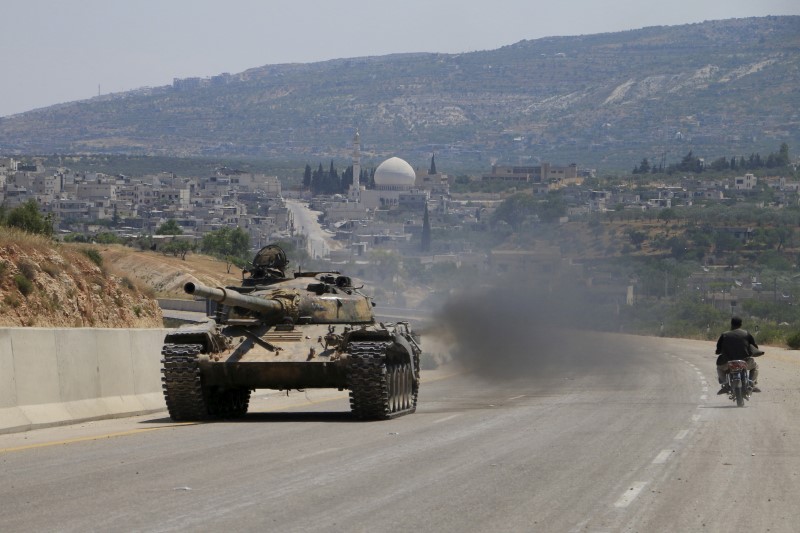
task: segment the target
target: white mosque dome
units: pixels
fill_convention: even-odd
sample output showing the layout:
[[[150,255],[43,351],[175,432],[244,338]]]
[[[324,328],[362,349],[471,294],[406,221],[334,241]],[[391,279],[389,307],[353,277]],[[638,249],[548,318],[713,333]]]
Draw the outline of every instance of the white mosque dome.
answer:
[[[413,187],[416,180],[416,175],[414,170],[409,163],[404,160],[397,157],[392,157],[379,165],[375,171],[374,180],[376,186],[399,187]]]

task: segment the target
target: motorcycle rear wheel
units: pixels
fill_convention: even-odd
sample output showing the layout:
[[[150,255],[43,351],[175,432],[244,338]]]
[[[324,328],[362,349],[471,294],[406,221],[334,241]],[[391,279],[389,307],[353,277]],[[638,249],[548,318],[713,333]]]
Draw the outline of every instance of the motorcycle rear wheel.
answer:
[[[743,390],[741,386],[735,388],[735,396],[737,407],[743,407],[745,403],[744,399]]]

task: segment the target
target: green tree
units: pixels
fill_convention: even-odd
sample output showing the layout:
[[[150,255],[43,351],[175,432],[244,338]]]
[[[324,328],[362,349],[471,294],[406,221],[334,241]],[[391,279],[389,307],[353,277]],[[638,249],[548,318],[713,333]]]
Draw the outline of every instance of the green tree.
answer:
[[[429,218],[429,213],[428,208],[426,203],[424,214],[422,231],[421,236],[421,251],[426,252],[430,251],[431,243],[431,230]]]
[[[175,219],[171,219],[166,222],[160,225],[157,229],[155,233],[158,235],[183,235],[183,230]]]
[[[52,216],[49,214],[43,217],[35,200],[30,200],[25,203],[11,210],[5,218],[5,225],[19,229],[29,233],[45,235],[49,237],[53,235],[53,227]]]
[[[643,244],[647,239],[647,235],[644,231],[633,229],[628,229],[628,236],[631,242],[636,248],[637,250],[641,250]]]
[[[162,246],[161,250],[165,255],[170,254],[185,260],[187,253],[194,250],[194,245],[186,239],[175,239]]]
[[[240,266],[246,265],[250,259],[250,242],[249,235],[242,229],[238,227],[234,228],[224,227],[208,233],[204,235],[200,245],[201,251],[225,261],[227,265],[228,273],[233,264]]]
[[[504,200],[497,208],[492,216],[492,222],[494,226],[502,221],[511,226],[515,231],[519,229],[524,221],[534,216],[536,211],[536,202],[531,194],[517,193]]]
[[[710,164],[710,168],[715,171],[723,171],[729,169],[730,165],[725,157],[721,157],[716,159]]]
[[[779,150],[778,157],[778,162],[780,166],[788,166],[790,162],[789,147],[787,143],[782,143]]]
[[[306,164],[303,177],[303,187],[310,190],[312,181],[312,170],[309,164]]]
[[[726,231],[717,231],[714,240],[714,244],[717,251],[722,252],[730,252],[738,250],[741,248],[742,244],[740,240],[730,233]]]
[[[661,210],[658,215],[658,219],[663,221],[665,225],[676,218],[677,218],[677,214],[675,212],[672,208],[666,208]]]
[[[677,166],[670,166],[670,171],[672,172],[677,171],[698,173],[702,172],[703,168],[702,162],[699,157],[695,156],[692,151],[689,151]]]

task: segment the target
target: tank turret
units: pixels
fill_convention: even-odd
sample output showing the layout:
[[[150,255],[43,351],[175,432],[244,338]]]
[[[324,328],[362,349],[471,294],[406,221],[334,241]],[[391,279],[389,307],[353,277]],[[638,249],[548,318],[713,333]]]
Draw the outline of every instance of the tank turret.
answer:
[[[372,300],[355,286],[351,278],[336,272],[301,272],[288,279],[284,274],[288,260],[280,246],[271,245],[261,248],[239,287],[208,287],[195,282],[184,285],[185,293],[220,303],[212,319],[202,325],[186,326],[166,334],[163,348],[163,390],[170,416],[176,420],[197,420],[218,417],[240,417],[247,412],[251,391],[260,388],[281,390],[319,388],[349,389],[351,410],[358,419],[385,419],[415,412],[418,397],[420,348],[407,322],[388,324],[375,322]]]

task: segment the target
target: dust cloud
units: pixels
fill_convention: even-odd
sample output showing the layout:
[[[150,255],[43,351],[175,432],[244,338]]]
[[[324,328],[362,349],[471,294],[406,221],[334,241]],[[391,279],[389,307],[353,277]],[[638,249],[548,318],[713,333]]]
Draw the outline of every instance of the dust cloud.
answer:
[[[625,338],[611,333],[618,331],[618,311],[615,304],[593,300],[578,289],[554,291],[550,288],[536,289],[528,287],[494,286],[455,296],[445,304],[438,317],[439,322],[451,337],[453,344],[451,350],[452,358],[486,379],[529,378],[558,378],[583,374],[606,374],[620,371],[622,366],[631,364],[635,359]]]

